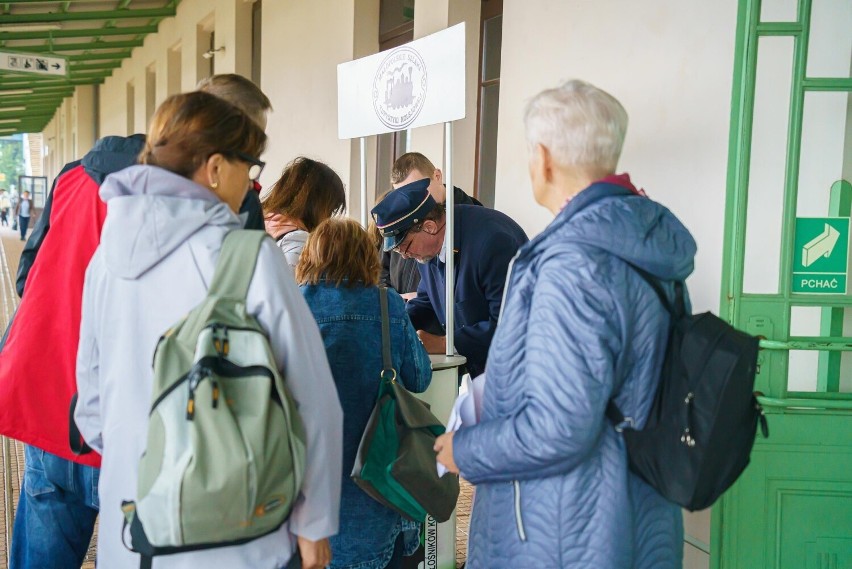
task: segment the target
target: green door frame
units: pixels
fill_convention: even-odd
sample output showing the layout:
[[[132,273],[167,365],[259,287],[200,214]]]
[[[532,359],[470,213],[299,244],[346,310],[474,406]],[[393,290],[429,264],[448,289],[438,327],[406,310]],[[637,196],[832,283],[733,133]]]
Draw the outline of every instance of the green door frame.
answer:
[[[839,392],[840,352],[852,350],[852,338],[842,336],[843,309],[852,306],[852,297],[794,293],[791,288],[804,102],[807,91],[852,92],[852,78],[811,78],[806,75],[813,0],[798,0],[796,22],[760,22],[761,0],[740,0],[737,26],[729,146],[721,304],[721,313],[737,327],[763,337],[755,389],[765,395],[758,398],[769,416],[771,439],[756,441],[751,464],[735,487],[717,503],[712,513],[711,560],[712,569],[838,567],[852,561],[852,505],[852,393]],[[744,293],[746,231],[759,37],[780,36],[793,38],[793,58],[781,231],[779,285],[777,294]],[[789,350],[820,350],[817,392],[788,391]],[[790,334],[791,306],[822,307],[821,337],[795,337]],[[820,507],[840,532],[846,532],[850,539],[826,537],[825,531],[800,547],[787,537],[797,523],[817,525]],[[841,179],[831,188],[830,215],[849,217],[852,200],[852,185]],[[836,503],[848,508],[831,514]],[[807,556],[808,565],[794,566]],[[799,515],[801,522],[789,521]]]

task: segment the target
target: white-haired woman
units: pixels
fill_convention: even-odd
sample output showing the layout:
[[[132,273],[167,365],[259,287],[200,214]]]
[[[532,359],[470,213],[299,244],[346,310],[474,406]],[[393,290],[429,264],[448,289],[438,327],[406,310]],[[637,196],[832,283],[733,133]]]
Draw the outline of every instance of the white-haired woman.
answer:
[[[530,152],[529,167],[535,200],[556,216],[543,233],[520,250],[508,280],[504,310],[489,353],[488,377],[481,423],[438,439],[439,460],[478,486],[471,524],[468,568],[475,569],[499,567],[572,568],[680,568],[682,563],[682,522],[680,510],[629,471],[624,441],[604,416],[610,398],[642,428],[656,390],[668,333],[668,316],[656,295],[631,265],[639,267],[663,281],[683,280],[691,273],[696,245],[688,231],[666,208],[643,196],[626,174],[614,175],[627,127],[627,112],[613,96],[585,82],[575,80],[537,94],[526,108],[525,123]]]

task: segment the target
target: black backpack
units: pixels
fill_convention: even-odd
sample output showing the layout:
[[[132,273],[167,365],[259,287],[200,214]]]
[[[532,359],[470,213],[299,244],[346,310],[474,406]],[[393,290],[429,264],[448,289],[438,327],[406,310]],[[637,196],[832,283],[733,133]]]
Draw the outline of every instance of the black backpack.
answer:
[[[707,508],[733,484],[748,464],[759,421],[764,438],[769,435],[764,412],[753,394],[759,339],[739,331],[709,312],[696,315],[688,314],[685,306],[683,282],[675,282],[675,302],[671,305],[657,278],[631,265],[654,290],[671,317],[670,332],[658,390],[644,428],[640,431],[632,429],[633,420],[624,416],[611,399],[605,415],[623,434],[627,449],[630,469],[667,499],[691,511]]]

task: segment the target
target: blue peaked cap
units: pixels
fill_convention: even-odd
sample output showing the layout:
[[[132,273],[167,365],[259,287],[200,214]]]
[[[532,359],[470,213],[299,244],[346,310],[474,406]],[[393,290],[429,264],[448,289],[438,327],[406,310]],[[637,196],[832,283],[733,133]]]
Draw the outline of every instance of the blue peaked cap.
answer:
[[[399,245],[412,227],[422,222],[427,214],[435,207],[436,203],[427,190],[431,179],[425,178],[401,187],[388,193],[383,200],[370,211],[377,227],[384,239],[383,246],[383,251],[390,251]]]

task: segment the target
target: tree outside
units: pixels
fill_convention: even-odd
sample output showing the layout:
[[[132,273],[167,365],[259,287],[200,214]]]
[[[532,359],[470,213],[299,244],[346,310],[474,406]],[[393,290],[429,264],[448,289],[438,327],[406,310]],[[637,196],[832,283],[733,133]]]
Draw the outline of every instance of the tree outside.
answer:
[[[14,136],[0,137],[0,188],[4,188],[11,192],[12,188],[17,188],[18,176],[25,174],[25,163],[23,139],[20,135]]]

